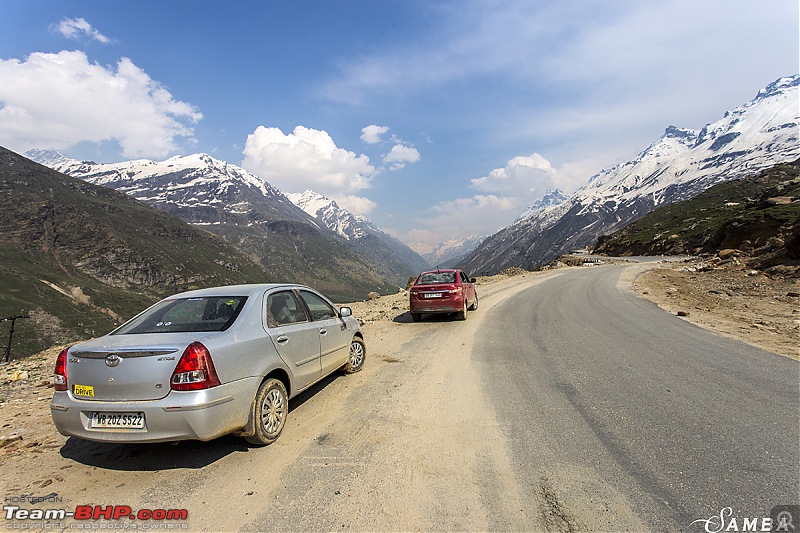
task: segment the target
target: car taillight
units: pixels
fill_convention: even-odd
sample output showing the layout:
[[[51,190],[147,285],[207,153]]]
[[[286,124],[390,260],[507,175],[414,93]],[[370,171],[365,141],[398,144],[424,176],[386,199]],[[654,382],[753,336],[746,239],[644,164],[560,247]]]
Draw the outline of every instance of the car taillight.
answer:
[[[460,287],[456,287],[458,288],[451,289],[447,291],[450,294],[459,294],[462,292],[462,288]]]
[[[178,391],[190,391],[210,388],[221,384],[216,372],[210,353],[206,347],[200,342],[194,342],[185,349],[171,377],[171,389]]]
[[[68,348],[64,348],[59,354],[56,361],[54,375],[54,389],[57,391],[68,391],[67,370],[67,364]]]

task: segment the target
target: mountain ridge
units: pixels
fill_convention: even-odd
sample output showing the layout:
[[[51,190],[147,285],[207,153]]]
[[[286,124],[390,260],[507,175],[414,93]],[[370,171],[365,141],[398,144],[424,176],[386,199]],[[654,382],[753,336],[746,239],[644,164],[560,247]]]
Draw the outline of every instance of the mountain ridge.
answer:
[[[403,286],[409,277],[429,268],[428,262],[421,256],[399,240],[383,231],[373,222],[363,215],[355,215],[342,208],[333,200],[311,190],[301,193],[287,194],[288,198],[318,222],[348,241],[373,267],[377,272]]]
[[[0,149],[0,315],[29,314],[31,319],[20,323],[13,350],[15,355],[29,354],[52,345],[103,334],[161,298],[180,291],[207,286],[254,282],[276,281],[261,265],[219,236],[191,226],[122,193],[67,176],[4,148]]]
[[[170,158],[164,161],[135,160],[118,163],[102,164],[59,157],[50,151],[35,151],[28,154],[50,163],[56,170],[91,183],[120,191],[189,223],[221,236],[256,259],[278,279],[312,285],[337,300],[345,301],[363,297],[370,292],[393,292],[400,283],[386,279],[352,247],[293,203],[280,190],[241,168],[202,153]]]
[[[800,75],[778,78],[763,89],[750,101],[725,114],[722,119],[708,124],[699,131],[669,126],[662,136],[631,161],[602,170],[591,177],[587,183],[561,204],[546,208],[516,222],[488,238],[458,266],[466,270],[483,273],[496,273],[511,266],[533,269],[571,250],[593,245],[598,236],[618,230],[661,205],[691,198],[716,183],[753,174],[779,163],[792,161],[800,155],[798,136],[800,117],[797,104]]]
[[[796,277],[800,275],[800,159],[787,163],[782,163],[751,176],[723,182],[713,186],[689,200],[662,206],[613,234],[599,237],[595,253],[617,256],[642,255],[710,255],[737,256],[747,261],[747,267],[766,271],[770,275],[790,274]]]

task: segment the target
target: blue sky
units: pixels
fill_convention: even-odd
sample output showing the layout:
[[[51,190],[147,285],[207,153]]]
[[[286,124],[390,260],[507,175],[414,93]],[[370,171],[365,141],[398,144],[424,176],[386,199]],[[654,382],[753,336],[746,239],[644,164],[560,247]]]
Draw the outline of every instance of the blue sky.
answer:
[[[318,190],[421,250],[446,239],[491,233],[508,224],[550,187],[572,192],[598,170],[633,158],[672,125],[698,129],[752,98],[767,83],[798,72],[799,17],[797,0],[503,1],[340,0],[283,2],[138,1],[134,2],[0,0],[0,145],[21,152],[33,147],[58,149],[72,157],[107,163],[137,158],[157,159],[202,152],[246,168],[287,192]]]

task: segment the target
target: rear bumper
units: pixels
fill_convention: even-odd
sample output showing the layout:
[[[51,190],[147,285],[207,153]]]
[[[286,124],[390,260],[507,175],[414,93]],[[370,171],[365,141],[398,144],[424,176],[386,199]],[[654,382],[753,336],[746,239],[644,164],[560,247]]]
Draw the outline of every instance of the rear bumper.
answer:
[[[458,300],[454,299],[448,299],[444,300],[410,300],[410,311],[413,313],[452,313],[459,312],[463,310],[464,303],[463,299]]]
[[[58,431],[64,436],[73,436],[92,441],[138,443],[186,440],[199,440],[206,441],[243,428],[247,423],[251,405],[261,381],[259,377],[252,377],[200,391],[172,391],[162,399],[150,401],[120,402],[78,400],[69,392],[56,392],[50,405],[52,417]],[[91,415],[95,411],[122,413],[144,412],[145,424],[144,429],[118,428],[90,428]]]
[[[438,306],[436,307],[419,306],[417,307],[412,307],[411,310],[412,313],[426,313],[430,314],[435,313],[453,313],[461,311],[463,307]]]

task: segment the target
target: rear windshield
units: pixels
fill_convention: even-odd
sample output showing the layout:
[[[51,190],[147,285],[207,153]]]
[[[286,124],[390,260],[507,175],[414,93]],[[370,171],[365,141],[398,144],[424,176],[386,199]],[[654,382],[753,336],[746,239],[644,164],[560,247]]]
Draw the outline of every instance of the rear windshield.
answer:
[[[455,283],[455,272],[433,272],[431,273],[425,273],[421,275],[417,284],[420,285],[425,285],[449,283]]]
[[[113,335],[157,333],[198,332],[208,332],[223,331],[227,329],[233,324],[240,312],[247,298],[242,296],[231,297],[221,296],[164,300],[141,315],[124,324],[112,333]]]

